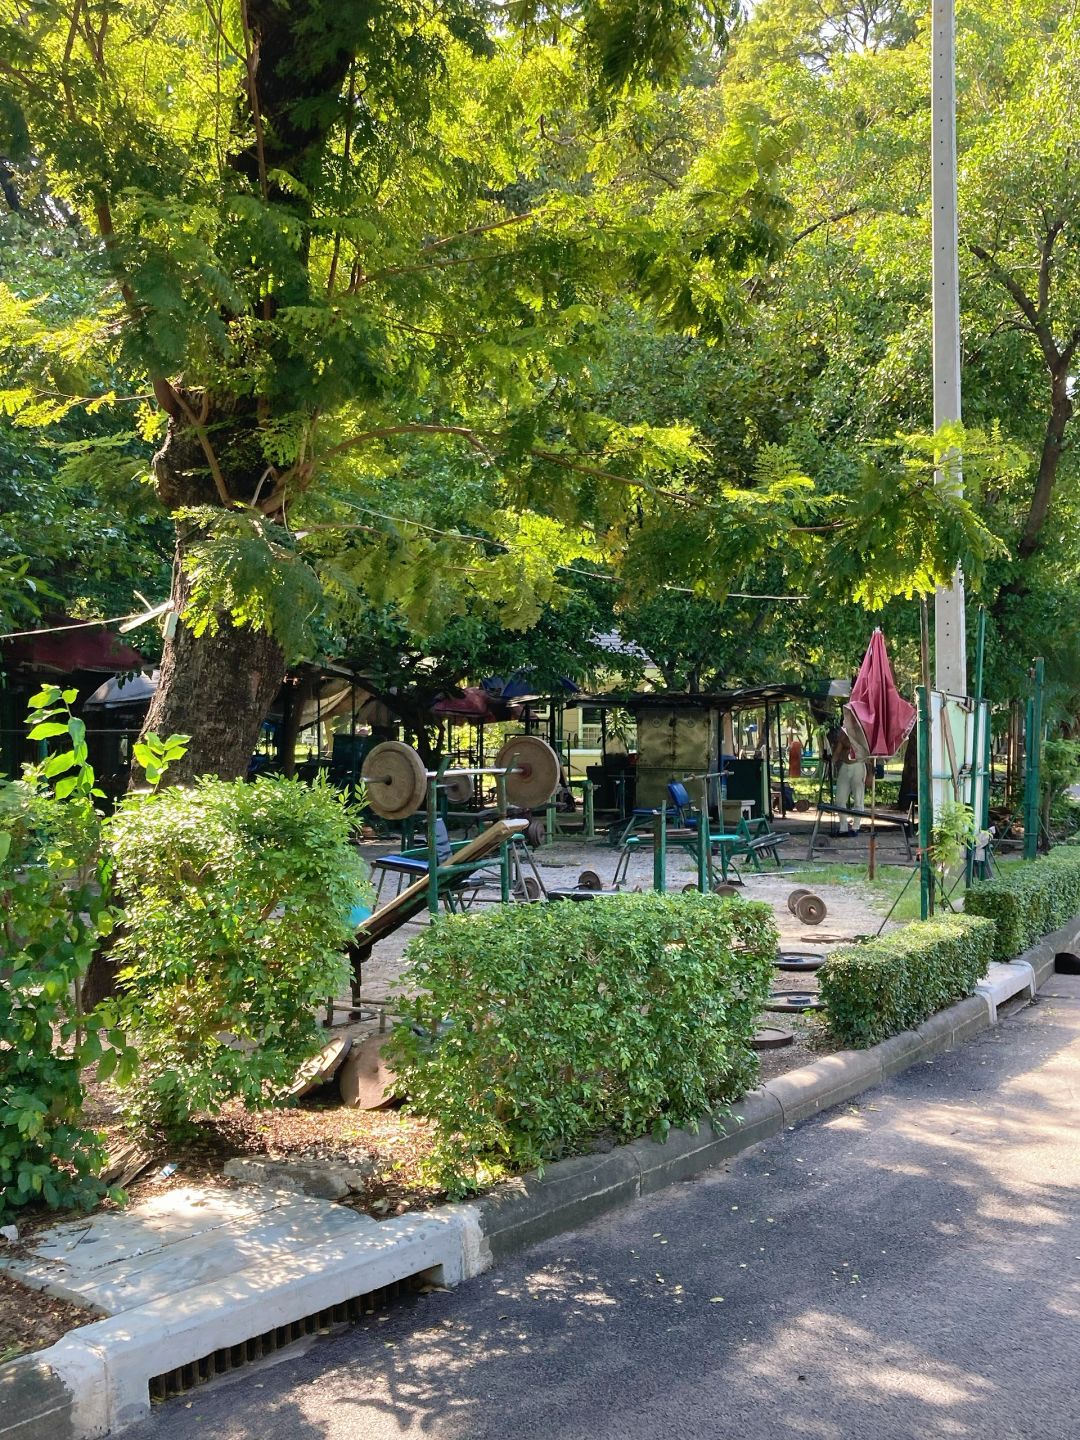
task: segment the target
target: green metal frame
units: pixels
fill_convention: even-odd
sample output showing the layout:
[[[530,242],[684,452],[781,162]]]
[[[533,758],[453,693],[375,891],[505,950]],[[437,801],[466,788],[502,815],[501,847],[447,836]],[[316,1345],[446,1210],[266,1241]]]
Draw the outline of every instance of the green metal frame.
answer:
[[[922,919],[928,919],[933,913],[933,896],[934,879],[930,856],[932,821],[932,803],[929,688],[920,685],[917,689],[918,803],[920,872],[920,910]]]
[[[1039,803],[1041,759],[1044,736],[1043,699],[1045,680],[1045,667],[1043,657],[1035,658],[1033,670],[1033,689],[1027,704],[1025,731],[1024,841],[1023,854],[1025,859],[1036,859],[1040,830]]]

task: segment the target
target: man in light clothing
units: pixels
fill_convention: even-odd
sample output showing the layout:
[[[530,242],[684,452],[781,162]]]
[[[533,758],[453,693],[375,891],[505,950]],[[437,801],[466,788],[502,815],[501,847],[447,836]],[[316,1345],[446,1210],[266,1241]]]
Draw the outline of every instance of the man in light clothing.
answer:
[[[832,763],[835,780],[834,803],[839,809],[860,811],[865,808],[866,766],[865,758],[860,757],[846,733],[841,729],[836,736],[832,752]],[[840,835],[857,835],[861,827],[861,814],[840,816]]]

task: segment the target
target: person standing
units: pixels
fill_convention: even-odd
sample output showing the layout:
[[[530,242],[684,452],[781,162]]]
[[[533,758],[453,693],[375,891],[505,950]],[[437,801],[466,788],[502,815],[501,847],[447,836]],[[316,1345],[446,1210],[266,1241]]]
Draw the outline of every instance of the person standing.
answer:
[[[857,812],[865,808],[866,767],[865,758],[861,758],[845,732],[841,729],[837,732],[832,751],[832,762],[835,779],[834,805],[849,814],[840,816],[840,836],[858,835],[861,827],[861,815],[849,813],[853,810]]]

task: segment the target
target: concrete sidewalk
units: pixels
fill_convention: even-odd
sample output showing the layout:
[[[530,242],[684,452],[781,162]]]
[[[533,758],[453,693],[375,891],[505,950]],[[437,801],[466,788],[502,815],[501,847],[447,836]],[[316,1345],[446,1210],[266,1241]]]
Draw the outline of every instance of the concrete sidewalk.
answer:
[[[1080,980],[1053,975],[1037,1001],[971,1041],[736,1159],[727,1170],[663,1192],[501,1265],[456,1293],[433,1293],[295,1358],[173,1404],[127,1434],[134,1440],[215,1436],[230,1440],[385,1440],[424,1436],[434,1440],[639,1440],[728,1440],[924,1440],[928,1437],[1075,1440],[1080,1422]]]

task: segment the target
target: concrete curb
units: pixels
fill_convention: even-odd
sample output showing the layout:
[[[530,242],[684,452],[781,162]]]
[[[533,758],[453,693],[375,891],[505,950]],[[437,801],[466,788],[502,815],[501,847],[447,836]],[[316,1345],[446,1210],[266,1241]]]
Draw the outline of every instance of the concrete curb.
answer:
[[[119,1431],[148,1413],[147,1379],[278,1325],[378,1288],[400,1275],[432,1269],[450,1286],[480,1274],[505,1257],[682,1180],[692,1178],[813,1115],[841,1104],[916,1064],[957,1047],[996,1023],[996,1001],[983,991],[937,1013],[921,1025],[863,1051],[842,1051],[785,1074],[742,1097],[727,1115],[703,1123],[696,1131],[672,1130],[662,1143],[646,1138],[601,1154],[576,1156],[504,1184],[470,1204],[447,1205],[420,1217],[382,1222],[379,1229],[386,1244],[374,1248],[337,1239],[311,1248],[304,1260],[276,1266],[271,1276],[257,1265],[222,1282],[197,1286],[165,1302],[146,1306],[77,1329],[49,1349],[0,1365],[0,1440],[88,1440]],[[1052,978],[1057,953],[1080,954],[1080,916],[1015,959],[1016,993]]]

